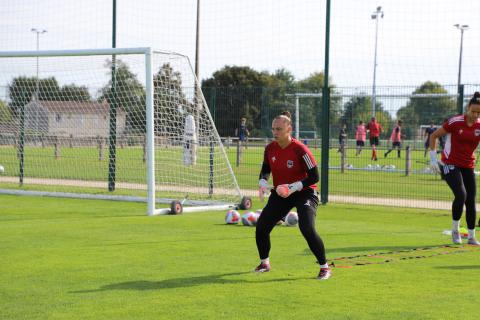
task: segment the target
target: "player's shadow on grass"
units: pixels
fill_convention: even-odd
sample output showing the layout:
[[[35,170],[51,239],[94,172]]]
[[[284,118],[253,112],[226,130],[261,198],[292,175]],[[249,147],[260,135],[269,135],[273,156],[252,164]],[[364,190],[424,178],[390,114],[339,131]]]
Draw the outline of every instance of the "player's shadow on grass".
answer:
[[[457,270],[461,270],[480,269],[480,265],[466,265],[460,266],[456,265],[453,265],[449,266],[438,266],[433,268],[440,269]]]
[[[140,291],[170,289],[177,288],[198,286],[206,284],[230,284],[251,282],[245,279],[229,279],[224,277],[241,275],[253,273],[249,271],[247,272],[243,272],[219,274],[194,277],[175,278],[156,281],[151,281],[143,280],[123,282],[105,285],[97,289],[87,290],[72,291],[69,293],[86,293],[116,290],[136,290]],[[272,278],[254,282],[281,282],[298,280],[300,278],[270,279]]]

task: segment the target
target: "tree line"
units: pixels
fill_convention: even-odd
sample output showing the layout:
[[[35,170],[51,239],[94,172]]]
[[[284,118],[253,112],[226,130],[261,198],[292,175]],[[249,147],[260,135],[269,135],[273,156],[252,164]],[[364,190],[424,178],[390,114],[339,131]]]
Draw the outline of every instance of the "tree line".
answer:
[[[106,102],[110,105],[114,105],[126,111],[126,133],[140,134],[146,132],[146,93],[144,85],[138,79],[136,74],[132,72],[127,64],[120,60],[115,61],[115,86],[111,78],[112,60],[107,60],[104,65],[107,77],[111,79],[92,96],[87,86],[79,86],[72,84],[60,86],[54,77],[39,79],[32,77],[15,77],[8,85],[9,104],[0,100],[0,122],[9,122],[18,117],[23,107],[35,99],[42,101],[96,102],[101,103]],[[154,73],[154,101],[155,129],[158,134],[167,131],[172,132],[182,129],[173,124],[177,121],[183,121],[184,114],[193,112],[193,103],[188,100],[182,85],[181,74],[173,69],[169,63],[165,63]]]
[[[247,66],[231,66],[227,65],[213,73],[211,77],[204,79],[201,83],[201,88],[220,136],[233,136],[241,117],[247,117],[247,124],[252,136],[262,137],[270,135],[271,120],[282,111],[289,110],[294,116],[295,102],[294,93],[322,93],[324,73],[315,71],[305,78],[297,80],[289,70],[282,68],[271,73],[266,71],[257,71]],[[0,100],[0,122],[7,122],[17,117],[21,107],[30,102],[35,94],[39,100],[89,102],[101,102],[106,101],[125,110],[127,114],[126,127],[128,132],[139,133],[145,132],[145,88],[128,65],[121,60],[117,60],[115,66],[115,88],[111,79],[92,96],[87,87],[73,84],[60,86],[54,77],[38,80],[34,77],[16,77],[8,84],[9,103]],[[404,123],[404,132],[407,138],[414,136],[419,125],[432,122],[439,124],[446,117],[456,113],[456,99],[441,95],[449,92],[440,84],[432,81],[427,81],[415,89],[408,100],[393,116],[377,98],[375,107],[377,119],[385,129],[384,138],[388,135],[395,119],[402,119]],[[188,88],[182,83],[182,75],[166,62],[154,74],[154,92],[155,130],[158,134],[166,134],[182,130],[174,123],[182,123],[186,113],[195,114],[196,102],[186,94],[194,89]],[[346,123],[349,136],[353,134],[359,120],[366,122],[370,119],[372,98],[364,92],[353,95],[343,95],[344,88],[337,88],[333,81],[329,79],[331,93],[330,106],[330,119],[331,133],[335,134],[336,130]],[[321,117],[323,105],[322,97],[301,98],[300,123],[302,132],[320,132],[322,121]],[[105,68],[108,77],[112,68],[112,61],[106,61]],[[422,94],[433,94],[433,98],[417,98]]]
[[[324,81],[324,75],[321,71],[313,73],[304,79],[296,80],[292,73],[283,68],[271,73],[263,71],[259,72],[249,67],[225,66],[210,77],[202,81],[202,89],[207,102],[214,117],[217,128],[221,136],[232,136],[239,123],[241,117],[245,117],[252,136],[261,137],[270,135],[271,120],[282,111],[288,109],[294,116],[295,106],[295,100],[293,95],[297,93],[321,93]],[[411,91],[406,103],[393,114],[377,98],[375,106],[375,116],[385,129],[381,138],[388,138],[395,121],[401,118],[404,122],[404,130],[405,138],[412,138],[417,135],[419,126],[430,123],[441,124],[446,117],[456,114],[456,98],[444,96],[449,92],[440,83],[428,81]],[[360,120],[366,122],[370,120],[372,113],[372,99],[370,95],[364,92],[353,94],[348,94],[349,88],[338,88],[330,78],[330,127],[331,136],[335,135],[345,123],[350,137],[354,136],[356,127]],[[321,118],[323,105],[323,100],[319,97],[300,98],[300,133],[306,136],[308,132],[320,133],[322,122]]]

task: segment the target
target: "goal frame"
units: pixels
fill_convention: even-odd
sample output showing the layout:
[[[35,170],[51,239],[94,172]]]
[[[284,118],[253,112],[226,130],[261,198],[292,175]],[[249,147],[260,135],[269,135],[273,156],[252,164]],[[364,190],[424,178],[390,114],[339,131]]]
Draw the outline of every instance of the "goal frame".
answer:
[[[174,54],[186,59],[195,81],[195,87],[199,86],[199,82],[195,75],[189,59],[185,55],[170,51],[160,50],[154,49],[150,47],[135,47],[132,48],[79,49],[65,50],[12,51],[0,51],[0,58],[26,58],[45,57],[88,56],[111,55],[144,55],[145,59],[145,78],[146,100],[146,160],[147,168],[146,172],[147,190],[147,215],[151,216],[172,213],[173,203],[181,204],[183,212],[195,212],[209,210],[220,210],[234,208],[248,209],[251,205],[251,198],[243,197],[225,151],[222,146],[223,154],[227,160],[227,165],[232,175],[236,188],[236,192],[241,200],[239,204],[224,204],[200,205],[183,208],[183,201],[172,201],[172,208],[156,209],[156,202],[166,202],[156,200],[155,169],[155,156],[154,107],[154,83],[152,65],[152,55],[156,53],[163,54]],[[80,194],[32,191],[27,192],[7,190],[0,190],[0,193],[12,194],[12,192],[19,194],[49,196],[72,197],[96,199],[122,200],[131,201],[142,201],[139,197],[117,196],[108,195],[101,196]],[[203,95],[201,95],[201,102],[206,106]],[[207,112],[209,120],[213,122],[211,115]],[[218,134],[215,129],[216,137],[219,138]]]

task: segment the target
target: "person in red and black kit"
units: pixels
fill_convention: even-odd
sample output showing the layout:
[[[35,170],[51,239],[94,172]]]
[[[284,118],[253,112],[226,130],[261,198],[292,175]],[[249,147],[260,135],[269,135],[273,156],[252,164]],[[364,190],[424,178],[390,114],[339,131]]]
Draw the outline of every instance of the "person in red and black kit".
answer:
[[[268,180],[271,172],[273,179],[273,187],[267,203],[263,209],[256,226],[256,243],[260,258],[260,264],[255,268],[255,272],[265,272],[270,271],[269,253],[271,248],[270,233],[278,221],[287,215],[293,207],[297,208],[300,230],[320,265],[320,271],[317,278],[321,280],[326,280],[332,275],[326,259],[324,243],[316,231],[315,226],[316,211],[319,201],[316,190],[319,178],[318,169],[314,158],[308,147],[292,137],[291,117],[289,112],[285,112],[273,119],[272,128],[273,136],[275,140],[265,147],[264,158],[259,178],[259,185],[261,195],[269,187]]]
[[[476,182],[474,170],[475,164],[475,157],[474,152],[480,141],[480,92],[475,92],[468,105],[466,113],[449,118],[442,126],[430,135],[430,161],[432,170],[440,173],[454,194],[454,199],[452,205],[452,241],[456,244],[462,244],[462,239],[459,230],[462,213],[465,204],[466,209],[466,219],[468,231],[468,244],[473,245],[480,246],[480,242],[477,241],[475,236],[476,208],[475,200],[476,196]],[[440,163],[436,157],[437,138],[446,137]]]
[[[376,148],[379,144],[379,136],[382,131],[383,133],[383,129],[381,125],[377,122],[375,117],[372,117],[370,122],[367,124],[366,128],[369,133],[370,144],[372,148],[372,155],[371,159],[375,161],[377,161],[377,155]]]

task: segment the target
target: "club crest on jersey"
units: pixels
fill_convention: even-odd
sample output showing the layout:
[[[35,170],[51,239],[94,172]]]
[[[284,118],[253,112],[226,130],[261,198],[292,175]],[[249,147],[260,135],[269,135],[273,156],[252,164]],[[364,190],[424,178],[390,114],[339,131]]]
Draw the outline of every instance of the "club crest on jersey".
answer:
[[[292,168],[294,164],[293,160],[287,160],[287,168]]]
[[[276,157],[274,156],[271,158],[273,163],[274,162],[276,161]]]
[[[480,129],[476,129],[474,132],[474,134],[476,137],[480,136]]]
[[[461,135],[463,132],[463,130],[461,129],[457,132]]]

